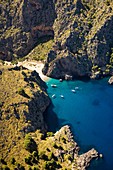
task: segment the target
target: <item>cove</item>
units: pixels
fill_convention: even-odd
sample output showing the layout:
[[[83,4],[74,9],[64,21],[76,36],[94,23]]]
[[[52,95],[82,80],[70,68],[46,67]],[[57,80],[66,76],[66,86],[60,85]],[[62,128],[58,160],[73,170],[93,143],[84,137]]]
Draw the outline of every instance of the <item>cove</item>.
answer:
[[[113,170],[113,87],[108,84],[107,79],[98,80],[82,81],[78,80],[72,81],[67,81],[59,82],[59,80],[51,79],[47,83],[47,92],[52,101],[50,106],[46,114],[46,120],[49,130],[54,132],[60,129],[64,125],[70,125],[73,134],[76,141],[81,148],[80,152],[85,152],[94,147],[98,152],[103,154],[103,159],[97,161],[93,161],[88,169],[91,170]],[[55,84],[58,86],[55,88],[51,87],[51,84]],[[54,93],[57,98],[51,98]],[[74,93],[70,90],[75,89],[76,92]],[[64,95],[64,98],[61,98],[60,95]]]

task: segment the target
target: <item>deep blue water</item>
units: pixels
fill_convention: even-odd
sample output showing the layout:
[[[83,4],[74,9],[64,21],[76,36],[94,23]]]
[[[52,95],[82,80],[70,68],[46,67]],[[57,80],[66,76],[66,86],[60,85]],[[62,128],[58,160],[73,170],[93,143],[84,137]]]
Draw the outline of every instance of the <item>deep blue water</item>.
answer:
[[[113,170],[113,86],[108,85],[107,79],[98,80],[84,81],[77,81],[79,80],[71,81],[67,81],[59,82],[59,80],[51,79],[47,83],[47,91],[52,101],[52,103],[48,110],[46,114],[46,120],[48,125],[49,131],[57,131],[61,127],[66,124],[70,125],[73,133],[74,137],[81,149],[80,153],[85,152],[94,147],[98,152],[103,154],[104,158],[97,161],[93,161],[88,170]],[[76,87],[80,87],[74,94],[71,90]],[[51,87],[51,84],[56,84],[57,88]],[[52,97],[55,93],[56,97],[54,100]],[[61,98],[60,95],[64,95],[64,99]]]

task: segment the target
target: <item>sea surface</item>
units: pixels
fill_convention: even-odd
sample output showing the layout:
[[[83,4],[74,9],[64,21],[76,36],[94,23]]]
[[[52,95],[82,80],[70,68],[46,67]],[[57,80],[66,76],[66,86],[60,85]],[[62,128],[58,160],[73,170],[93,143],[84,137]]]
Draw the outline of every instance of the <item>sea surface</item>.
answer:
[[[52,101],[51,105],[48,110],[46,114],[46,121],[48,125],[49,130],[54,132],[58,130],[65,125],[70,125],[74,136],[75,141],[77,142],[81,149],[80,154],[85,152],[94,147],[98,152],[103,154],[103,158],[97,161],[93,161],[88,169],[91,170],[113,170],[113,86],[108,85],[108,79],[97,80],[93,80],[89,81],[88,80],[82,81],[78,80],[72,81],[66,81],[60,82],[59,80],[51,79],[47,82],[47,91]],[[58,86],[55,88],[51,87],[51,84],[55,84]],[[75,89],[75,94],[70,90]],[[56,98],[51,98],[55,93]],[[60,94],[64,96],[64,98],[61,98]]]

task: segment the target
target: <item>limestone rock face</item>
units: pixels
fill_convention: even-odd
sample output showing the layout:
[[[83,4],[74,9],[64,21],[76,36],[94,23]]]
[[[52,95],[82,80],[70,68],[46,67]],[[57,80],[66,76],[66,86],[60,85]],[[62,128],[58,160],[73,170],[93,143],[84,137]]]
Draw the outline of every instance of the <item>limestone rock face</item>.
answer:
[[[70,154],[72,158],[72,160],[76,160],[72,162],[75,162],[71,164],[71,169],[74,170],[86,170],[87,168],[90,164],[91,160],[96,158],[96,159],[100,157],[100,156],[97,151],[93,148],[87,152],[83,154],[80,155],[78,154],[80,149],[78,146],[78,144],[74,141],[73,136],[70,130],[70,128],[67,124],[66,126],[62,127],[60,130],[55,133],[53,139],[54,137],[55,142],[56,141],[58,140],[59,142],[61,137],[62,138],[64,136],[66,136],[67,141],[68,145],[68,152],[66,152],[66,151],[57,153],[57,157],[61,156],[62,153],[65,155],[66,154]]]
[[[53,28],[54,28],[54,41],[55,41],[52,54],[48,56],[43,72],[47,75],[51,77],[58,78],[64,78],[66,73],[67,74],[77,77],[78,76],[92,76],[95,72],[99,71],[100,75],[104,75],[111,74],[113,71],[113,13],[113,1],[109,1],[109,3],[102,1],[97,0],[97,1],[92,0],[86,1],[78,0],[72,1],[74,0],[56,0],[55,3],[55,8],[57,15]],[[95,66],[97,67],[95,70]]]
[[[52,26],[55,18],[55,13],[54,4],[52,0],[16,0],[18,1],[12,0],[7,1],[3,0],[0,0],[0,51],[0,59],[5,60],[11,60],[14,58],[19,58],[24,56],[33,49],[35,45],[42,41],[51,37],[53,37],[53,30]]]

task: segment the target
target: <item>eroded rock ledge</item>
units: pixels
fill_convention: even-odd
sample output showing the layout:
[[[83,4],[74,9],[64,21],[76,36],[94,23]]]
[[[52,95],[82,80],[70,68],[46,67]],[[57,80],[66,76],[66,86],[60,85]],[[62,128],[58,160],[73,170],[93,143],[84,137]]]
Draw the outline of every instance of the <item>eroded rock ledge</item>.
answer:
[[[66,141],[67,142],[69,143],[68,147],[68,151],[59,152],[58,155],[59,156],[63,154],[70,154],[72,159],[74,160],[72,161],[76,160],[74,161],[76,162],[72,163],[71,168],[73,170],[77,170],[75,169],[82,170],[86,170],[88,166],[89,166],[92,159],[96,159],[100,157],[99,153],[94,149],[94,148],[87,152],[81,155],[78,154],[78,153],[80,149],[78,146],[78,144],[74,141],[73,136],[71,132],[70,128],[67,124],[66,126],[62,127],[59,131],[55,133],[53,138],[54,138],[55,141],[60,140],[60,138],[66,135],[67,138]]]

